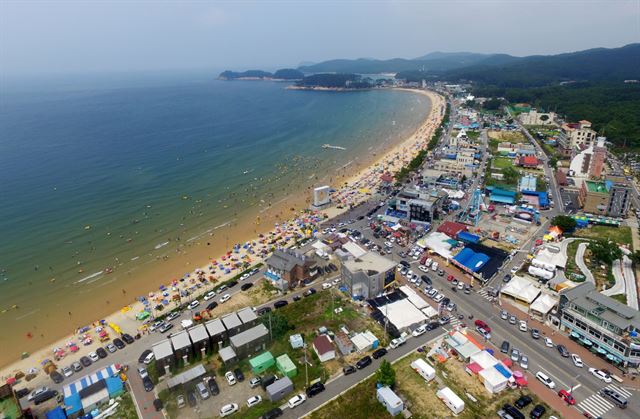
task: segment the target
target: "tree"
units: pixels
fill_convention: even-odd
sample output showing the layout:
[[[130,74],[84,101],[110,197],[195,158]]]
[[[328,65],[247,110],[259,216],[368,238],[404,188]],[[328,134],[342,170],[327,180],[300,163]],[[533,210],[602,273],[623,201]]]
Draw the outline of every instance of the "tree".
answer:
[[[558,159],[556,156],[552,156],[549,160],[549,164],[554,170],[557,169]]]
[[[628,256],[634,264],[639,265],[640,263],[640,250],[637,250],[632,253],[628,255]]]
[[[599,262],[606,265],[610,265],[616,260],[622,258],[622,251],[616,243],[603,239],[599,239],[601,240],[592,241],[588,247],[594,259]]]
[[[506,182],[509,183],[517,183],[518,179],[520,176],[520,172],[512,167],[508,167],[504,169],[503,169],[502,173]]]
[[[387,360],[383,360],[379,368],[376,372],[376,382],[384,386],[388,386],[393,389],[396,379],[396,373],[391,364]]]
[[[574,230],[577,224],[575,219],[572,217],[564,215],[559,215],[554,217],[551,221],[551,225],[559,227],[563,232],[569,232]]]
[[[270,314],[261,317],[262,322],[267,328],[267,329],[271,328],[271,332],[273,337],[273,340],[277,340],[281,338],[286,335],[289,331],[294,329],[294,326],[289,323],[287,318],[281,314],[273,313],[268,313]]]

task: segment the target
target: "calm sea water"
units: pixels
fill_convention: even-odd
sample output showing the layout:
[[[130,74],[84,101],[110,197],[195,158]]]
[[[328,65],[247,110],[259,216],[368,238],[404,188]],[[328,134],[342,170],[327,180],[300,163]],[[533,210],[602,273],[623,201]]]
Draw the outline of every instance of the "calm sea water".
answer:
[[[341,93],[286,90],[284,84],[265,82],[231,82],[175,77],[141,86],[133,83],[66,85],[33,84],[29,90],[2,92],[0,105],[0,309],[16,304],[27,313],[41,292],[54,295],[58,287],[96,282],[102,269],[139,263],[168,251],[177,243],[191,240],[247,212],[255,212],[286,194],[307,193],[307,186],[328,182],[328,177],[392,140],[412,133],[428,111],[429,101],[421,96],[392,91]],[[322,150],[324,142],[348,148],[342,152]]]

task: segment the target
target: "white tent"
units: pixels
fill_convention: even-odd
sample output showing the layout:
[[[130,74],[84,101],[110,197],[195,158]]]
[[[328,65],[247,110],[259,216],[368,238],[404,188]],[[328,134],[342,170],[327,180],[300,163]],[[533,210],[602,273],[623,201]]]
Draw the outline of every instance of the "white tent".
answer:
[[[478,376],[483,383],[486,389],[491,393],[497,393],[505,389],[508,382],[508,378],[507,378],[497,370],[494,368],[487,368],[482,370],[478,374]]]
[[[506,295],[518,301],[530,304],[537,298],[541,291],[534,283],[520,276],[513,276],[510,282],[505,285],[500,291],[501,295]]]

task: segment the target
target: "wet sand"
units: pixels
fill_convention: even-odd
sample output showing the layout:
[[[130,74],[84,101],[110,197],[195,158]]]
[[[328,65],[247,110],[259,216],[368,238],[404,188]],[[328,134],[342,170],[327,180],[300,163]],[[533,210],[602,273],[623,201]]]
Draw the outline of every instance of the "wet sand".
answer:
[[[135,306],[128,312],[119,311],[124,306],[130,305],[136,296],[148,294],[150,290],[157,290],[160,285],[169,283],[172,278],[179,278],[225,253],[236,243],[243,243],[254,238],[260,233],[264,234],[273,229],[274,223],[281,223],[299,214],[299,210],[309,206],[311,191],[308,187],[296,195],[285,198],[260,214],[260,223],[256,224],[255,214],[240,217],[231,224],[216,230],[213,235],[205,235],[189,243],[165,260],[156,261],[125,271],[118,271],[101,279],[99,297],[95,296],[95,291],[87,290],[87,298],[76,301],[73,305],[63,304],[47,304],[49,308],[27,313],[16,310],[3,320],[3,328],[10,327],[10,318],[33,317],[37,320],[32,330],[24,330],[25,338],[19,341],[2,341],[3,349],[0,353],[1,376],[17,369],[27,369],[51,354],[51,348],[62,346],[69,341],[77,328],[106,316],[123,327],[124,331],[134,334],[140,323],[135,321],[134,315],[139,309]],[[388,145],[374,155],[363,156],[330,178],[332,185],[345,185],[337,188],[334,198],[346,204],[344,209],[330,208],[323,212],[332,217],[345,211],[350,204],[354,205],[368,198],[368,193],[363,191],[363,187],[375,188],[381,170],[395,171],[413,156],[430,138],[441,117],[440,110],[444,103],[442,98],[429,92],[412,90],[412,94],[421,93],[430,97],[430,111],[423,123],[414,134],[395,143],[390,139]],[[28,359],[18,361],[21,351],[33,353]],[[80,350],[80,356],[96,348],[95,344]],[[261,259],[254,255],[250,261],[255,264]],[[226,278],[236,275],[240,270],[233,270]],[[356,191],[347,197],[342,197],[347,191]],[[218,280],[225,279],[216,274]],[[72,362],[69,357],[64,363]]]

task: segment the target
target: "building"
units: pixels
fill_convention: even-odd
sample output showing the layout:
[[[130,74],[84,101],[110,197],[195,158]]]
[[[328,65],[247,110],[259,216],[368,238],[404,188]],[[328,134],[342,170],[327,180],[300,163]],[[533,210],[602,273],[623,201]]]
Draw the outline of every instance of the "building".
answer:
[[[622,183],[615,183],[611,180],[601,181],[584,180],[581,186],[578,195],[578,201],[580,205],[586,213],[616,217],[625,217],[629,209],[631,198],[631,190],[629,186]]]
[[[97,405],[117,396],[123,392],[123,383],[119,376],[121,367],[117,364],[112,364],[91,374],[87,374],[73,382],[63,387],[62,392],[64,399],[65,410],[68,415],[80,415],[82,410],[87,413],[94,409]]]
[[[561,126],[561,131],[558,140],[559,151],[566,156],[570,156],[575,149],[582,149],[590,147],[596,139],[596,132],[591,127],[591,122],[584,120],[577,123],[566,123]]]
[[[528,156],[522,156],[517,159],[516,160],[516,165],[521,167],[528,168],[538,168],[540,162],[537,157],[530,155],[526,155]]]
[[[294,388],[293,383],[289,377],[285,376],[271,384],[272,385],[267,386],[265,390],[270,401],[274,402],[282,399],[288,394],[292,392]]]
[[[157,370],[160,375],[162,375],[169,372],[170,367],[175,363],[175,358],[172,346],[170,339],[165,339],[152,345],[151,349],[154,354],[155,361]]]
[[[378,401],[385,407],[391,416],[395,416],[402,413],[404,409],[404,405],[402,400],[388,387],[379,387],[376,394]]]
[[[210,338],[210,345],[212,349],[216,350],[222,347],[224,342],[228,340],[228,333],[220,319],[214,319],[205,323],[205,327]]]
[[[631,189],[628,184],[618,183],[614,183],[609,190],[610,196],[609,202],[607,208],[607,215],[613,217],[625,217],[629,209],[631,200]]]
[[[359,298],[368,299],[380,293],[395,280],[395,269],[396,263],[374,252],[369,252],[359,258],[344,261],[341,267],[341,281],[348,289],[351,296],[355,298]]]
[[[274,286],[284,291],[288,289],[297,287],[302,281],[311,278],[310,269],[316,263],[302,254],[288,249],[276,249],[270,257],[266,260],[267,268],[265,276],[273,282]]]
[[[398,194],[395,199],[391,200],[389,203],[390,210],[388,215],[391,215],[395,217],[407,219],[415,223],[429,223],[438,218],[441,211],[445,196],[437,191],[429,192],[413,189],[405,189]]]
[[[451,238],[456,239],[458,234],[463,231],[467,231],[468,227],[464,224],[450,221],[445,221],[438,227],[436,231],[440,233],[444,233]]]
[[[266,344],[269,340],[269,331],[262,323],[252,328],[230,337],[230,342],[231,346],[236,354],[238,358],[244,358],[254,353],[265,350]]]
[[[604,164],[606,160],[607,150],[604,144],[606,139],[605,137],[598,137],[596,146],[594,147],[593,152],[592,161],[589,170],[589,176],[592,178],[600,178],[603,173]]]
[[[275,359],[271,353],[267,351],[261,354],[250,359],[249,362],[251,366],[252,372],[257,375],[263,372],[274,365],[275,365]]]
[[[353,343],[346,333],[341,331],[336,333],[334,337],[334,341],[339,350],[342,355],[347,355],[354,352],[355,348]]]
[[[531,109],[530,111],[525,113],[521,113],[518,117],[520,121],[523,125],[555,125],[555,120],[557,116],[554,112],[549,112],[545,113],[543,112],[539,112],[535,109]]]
[[[236,312],[233,312],[228,314],[221,317],[221,320],[229,336],[233,336],[247,329],[242,328],[243,324]]]
[[[281,355],[276,358],[276,366],[278,370],[287,377],[292,378],[297,376],[297,367],[286,353]]]
[[[318,335],[314,340],[312,344],[314,350],[319,358],[320,362],[325,362],[332,359],[335,359],[335,350],[330,338],[326,335]]]
[[[561,290],[559,307],[561,319],[561,329],[570,333],[570,336],[583,345],[588,347],[615,364],[637,368],[640,364],[640,339],[637,334],[640,329],[640,312],[598,292],[593,284],[586,282],[573,288]]]

